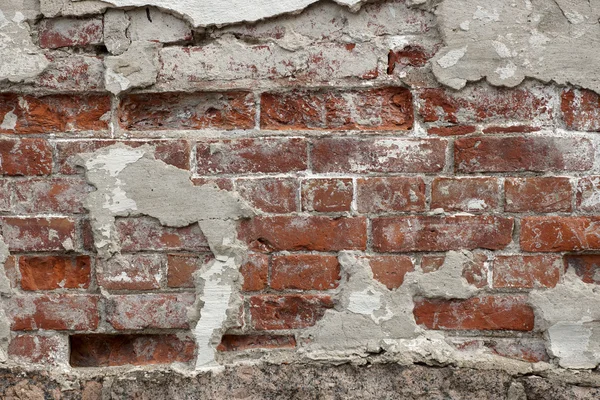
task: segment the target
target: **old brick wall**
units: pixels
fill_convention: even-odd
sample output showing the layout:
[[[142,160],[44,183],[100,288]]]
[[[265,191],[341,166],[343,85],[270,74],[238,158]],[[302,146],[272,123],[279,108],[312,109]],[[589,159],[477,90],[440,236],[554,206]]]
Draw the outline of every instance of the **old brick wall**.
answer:
[[[36,52],[46,58],[44,69],[21,79],[0,76],[0,229],[6,246],[2,298],[6,366],[17,368],[60,368],[75,374],[87,367],[176,365],[189,371],[198,367],[199,339],[204,304],[214,300],[202,271],[220,260],[202,223],[169,224],[148,213],[114,214],[114,240],[119,246],[118,256],[100,254],[94,204],[90,203],[92,167],[77,156],[104,154],[101,149],[143,149],[152,161],[187,173],[196,187],[216,186],[253,209],[253,216],[236,220],[236,234],[225,241],[244,247],[231,296],[220,299],[229,309],[208,365],[236,365],[239,361],[264,360],[278,365],[311,360],[363,360],[479,366],[526,373],[595,368],[600,362],[600,316],[596,309],[600,279],[600,169],[598,162],[600,115],[599,95],[585,88],[527,80],[512,89],[475,81],[459,91],[438,84],[430,61],[444,45],[433,9],[411,6],[403,0],[375,1],[354,12],[337,4],[320,2],[295,15],[278,16],[254,23],[199,27],[155,7],[108,8],[91,2],[43,2],[24,23]],[[362,316],[374,326],[359,334],[342,322]],[[179,212],[176,187],[155,206]],[[135,176],[151,190],[163,184],[149,171]],[[339,328],[347,334],[346,341],[326,337]],[[358,286],[357,264],[368,269]],[[432,341],[440,354],[419,340]]]

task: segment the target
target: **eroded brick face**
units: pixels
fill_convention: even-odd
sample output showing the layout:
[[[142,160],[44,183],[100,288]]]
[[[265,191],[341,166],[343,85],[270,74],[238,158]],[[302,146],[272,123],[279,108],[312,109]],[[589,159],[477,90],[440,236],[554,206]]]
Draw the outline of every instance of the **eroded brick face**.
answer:
[[[9,333],[8,362],[61,366],[68,360],[73,369],[182,364],[192,367],[212,349],[218,363],[263,360],[263,353],[277,353],[273,360],[309,360],[311,346],[344,346],[336,356],[350,350],[370,361],[388,339],[415,339],[409,328],[446,335],[446,344],[476,360],[480,354],[533,363],[543,361],[562,368],[560,353],[547,343],[549,325],[535,308],[535,300],[571,285],[596,297],[600,283],[600,173],[599,161],[600,96],[589,89],[530,80],[515,87],[494,86],[483,79],[457,91],[441,85],[434,72],[446,47],[435,15],[404,0],[372,1],[353,11],[335,2],[315,2],[302,11],[249,23],[193,28],[188,21],[151,6],[118,8],[99,2],[42,0],[33,20],[21,21],[36,51],[49,64],[34,76],[6,80],[0,58],[0,233],[9,251],[0,285]],[[250,208],[246,217],[224,218],[236,231],[223,240],[215,240],[215,230],[224,229],[215,218],[173,223],[141,211],[142,202],[114,218],[114,231],[104,231],[119,245],[106,256],[97,229],[97,206],[88,200],[104,188],[90,183],[90,168],[107,172],[111,179],[133,164],[141,167],[136,184],[149,188],[147,201],[171,183],[172,171],[183,172],[195,189],[206,185]],[[144,163],[120,157],[117,165],[84,165],[85,154],[102,152],[115,145],[144,152]],[[201,331],[214,316],[205,307],[212,302],[226,309],[227,321],[209,341]],[[154,210],[183,216],[179,188],[171,188],[170,199],[160,198]],[[222,275],[207,273],[211,267],[233,262],[236,268],[223,274],[231,279],[230,294],[217,284]],[[127,184],[116,179],[101,209],[110,209]],[[158,163],[165,181],[154,182],[148,162]],[[7,16],[0,3],[0,31],[20,17]],[[580,319],[584,327],[599,323],[597,314]],[[463,34],[487,18],[477,14],[472,26],[460,25]],[[147,54],[127,55],[140,45],[151,48]],[[567,307],[573,298],[567,295],[552,304]],[[102,391],[90,380],[87,398]],[[205,198],[186,198],[190,205],[204,204]],[[230,246],[232,251],[216,255],[213,250]],[[221,211],[221,203],[206,206]],[[565,12],[557,17],[576,18]]]

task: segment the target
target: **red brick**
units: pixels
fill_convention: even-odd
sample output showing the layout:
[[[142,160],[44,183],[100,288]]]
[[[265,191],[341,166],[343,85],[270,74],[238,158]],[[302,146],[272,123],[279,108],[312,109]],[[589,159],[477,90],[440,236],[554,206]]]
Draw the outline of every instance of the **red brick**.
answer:
[[[513,219],[493,216],[403,216],[401,217],[385,217],[373,219],[372,225],[373,237],[373,248],[379,252],[414,251],[440,251],[481,248],[493,250],[504,249],[512,240]]]
[[[456,139],[454,153],[456,171],[467,173],[478,172],[506,172],[529,171],[543,172],[548,171],[584,171],[592,168],[594,160],[594,148],[588,139],[564,137],[475,137]]]
[[[366,219],[362,217],[348,218],[335,218],[316,216],[277,216],[271,217],[259,216],[249,220],[243,221],[240,230],[240,237],[248,243],[252,249],[266,251],[294,250],[323,251],[356,250],[366,250]]]
[[[347,179],[332,178],[328,179],[311,179],[302,181],[302,206],[304,211],[329,212],[339,212],[350,211],[353,198],[353,186],[352,179]]]
[[[600,238],[597,233],[600,228],[600,217],[526,217],[521,221],[520,244],[521,248],[525,251],[538,252],[553,252],[587,250],[595,250],[600,249]]]
[[[450,126],[448,127],[431,127],[427,129],[428,134],[432,135],[443,136],[443,137],[448,136],[457,136],[471,134],[476,132],[477,128],[474,126]]]
[[[550,288],[555,287],[561,277],[562,259],[560,255],[515,255],[511,256],[496,256],[493,265],[493,284],[494,288]]]
[[[62,288],[79,289],[88,288],[90,283],[91,273],[91,262],[89,256],[66,257],[67,256],[19,256],[19,267],[21,275],[21,286],[23,290],[49,290]]]
[[[412,128],[413,120],[412,95],[408,89],[397,87],[392,88],[359,90],[340,92],[310,91],[298,90],[285,93],[263,93],[261,99],[261,129],[281,129],[296,130],[300,129],[371,130],[408,130]]]
[[[50,294],[39,296],[16,296],[9,299],[6,311],[11,321],[11,329],[16,331],[45,330],[96,330],[99,321],[98,306],[98,297],[94,295],[87,295],[71,294],[67,295],[59,294]]]
[[[228,173],[281,173],[306,170],[307,166],[307,143],[304,139],[296,138],[261,138],[259,139],[245,139],[204,142],[197,145],[197,173],[210,175]]]
[[[39,75],[33,81],[36,86],[62,92],[85,92],[102,90],[104,87],[104,66],[102,57],[87,55],[76,55],[72,53],[65,54],[61,51],[51,53],[47,53],[46,57],[51,64]]]
[[[129,365],[170,364],[176,362],[186,363],[194,360],[195,342],[191,337],[180,337],[176,335],[119,335],[92,334],[88,335],[70,335],[70,366],[75,367],[103,367]]]
[[[199,92],[195,93],[155,93],[151,95],[143,94],[130,94],[123,97],[119,106],[118,117],[122,128],[131,131],[186,129],[190,130],[203,129],[221,129],[225,130],[242,129],[253,129],[255,125],[255,117],[256,113],[254,95],[249,92],[236,92],[218,93]]]
[[[315,140],[313,144],[312,156],[313,170],[320,173],[345,173],[388,172],[425,173],[440,172],[444,167],[447,141],[442,139],[401,139],[397,138],[379,139],[364,139],[332,137]]]
[[[83,19],[77,18],[67,18],[43,19],[39,24],[38,32],[40,48],[55,48],[75,46],[81,46],[98,45],[103,43],[103,22],[101,17]]]
[[[416,301],[413,313],[417,324],[422,325],[429,329],[444,330],[503,330],[532,331],[534,326],[534,311],[527,303],[527,298],[518,296],[488,296],[461,300],[421,299]]]
[[[412,45],[407,45],[398,50],[391,50],[388,54],[388,63],[387,74],[393,74],[397,66],[403,67],[407,66],[416,67],[422,67],[426,65],[429,59],[433,56],[432,52],[428,51],[423,47],[417,44]]]
[[[186,227],[178,228],[167,227],[160,225],[159,221],[151,218],[142,217],[140,218],[123,218],[117,219],[115,223],[122,247],[123,252],[131,252],[151,250],[158,251],[210,251],[208,243],[197,223]]]
[[[47,175],[51,173],[52,169],[52,149],[47,141],[40,139],[0,139],[0,158],[2,162],[0,166],[0,174],[10,176],[18,176],[23,175],[28,176]]]
[[[276,290],[296,289],[303,290],[327,290],[336,288],[338,286],[340,277],[340,267],[337,257],[332,255],[306,254],[292,254],[290,255],[274,255],[272,259],[271,274],[271,281],[270,286]]]
[[[288,213],[297,211],[296,199],[298,190],[298,183],[295,179],[277,178],[266,178],[264,179],[241,179],[236,181],[236,187],[241,197],[247,201],[254,208],[269,213]]]
[[[95,190],[92,186],[87,184],[85,180],[80,178],[34,178],[18,182],[14,187],[14,212],[19,213],[85,213],[83,203],[88,194]]]
[[[464,211],[473,212],[494,210],[498,207],[499,192],[498,181],[494,178],[447,178],[439,177],[432,180],[431,205],[431,209],[441,208],[447,211]]]
[[[177,293],[173,294],[151,294],[119,295],[111,296],[108,300],[106,306],[106,317],[108,322],[117,330],[159,329],[184,329],[189,328],[189,324],[187,316],[188,308],[194,304],[195,296],[193,293]]]
[[[206,254],[169,254],[167,257],[167,266],[168,270],[167,275],[167,286],[173,288],[194,288],[195,286],[193,274],[204,264],[209,262],[214,258],[211,252]]]
[[[470,284],[479,288],[483,288],[487,286],[488,276],[488,257],[484,254],[480,252],[475,252],[471,260],[463,265],[462,277]],[[421,270],[425,273],[435,272],[441,268],[445,261],[445,256],[429,255],[424,255],[421,260]]]
[[[425,122],[437,122],[446,125],[471,125],[475,123],[492,123],[496,124],[505,122],[530,124],[534,123],[547,124],[553,121],[553,99],[551,95],[544,93],[540,90],[533,91],[526,89],[493,88],[486,85],[481,85],[468,88],[459,92],[440,88],[431,88],[420,91],[418,95],[418,112],[423,118]]]
[[[57,217],[38,218],[34,217],[28,218],[6,217],[2,217],[0,221],[4,238],[11,252],[25,252],[60,251],[69,250],[76,240],[76,231],[74,219]]]
[[[8,349],[9,358],[13,360],[17,360],[21,362],[32,363],[54,364],[60,361],[65,355],[61,353],[66,346],[65,340],[61,337],[55,334],[51,336],[47,336],[27,334],[14,336],[11,340]]]
[[[97,258],[96,263],[96,274],[97,284],[102,287],[109,290],[144,290],[159,289],[165,261],[163,255],[151,254],[135,254],[131,255],[123,255],[119,257],[113,257],[108,260]]]
[[[153,140],[135,141],[97,140],[77,140],[79,141],[56,142],[56,159],[59,173],[72,175],[78,172],[75,163],[75,156],[84,153],[90,153],[117,143],[121,143],[134,148],[144,145],[148,145],[154,149],[154,157],[157,159],[181,169],[188,170],[190,165],[190,158],[191,148],[189,142],[182,140]]]
[[[268,284],[268,280],[270,256],[258,253],[250,253],[245,263],[241,266],[240,271],[243,277],[244,281],[242,288],[242,290],[247,292],[254,291],[259,291],[266,288]]]
[[[588,255],[565,255],[564,260],[565,268],[573,269],[583,282],[590,284],[600,284],[600,255],[596,254],[592,254]]]
[[[498,134],[521,133],[527,133],[536,132],[542,129],[538,127],[527,126],[523,125],[510,125],[508,126],[490,126],[483,129],[483,134]]]
[[[0,120],[5,122],[0,129],[0,133],[29,134],[41,134],[59,132],[102,131],[108,130],[109,124],[109,114],[111,106],[110,97],[105,95],[95,94],[81,95],[63,94],[49,95],[40,97],[27,95],[7,94],[0,94]]]
[[[425,184],[422,178],[404,177],[376,177],[372,178],[359,178],[357,181],[357,204],[358,212],[363,213],[374,213],[404,211],[424,211],[426,203],[425,192]]]
[[[586,212],[596,213],[600,213],[600,176],[586,176],[578,180],[576,195],[576,206],[578,210]]]
[[[399,288],[403,283],[405,274],[414,270],[414,265],[412,260],[409,256],[399,255],[381,255],[379,256],[372,256],[368,257],[369,264],[373,273],[374,279],[385,285],[389,289],[391,290]]]
[[[272,330],[305,328],[314,325],[324,314],[327,309],[333,308],[333,302],[330,296],[306,295],[260,295],[250,297],[250,310],[253,327],[258,330]]]
[[[588,90],[567,89],[562,92],[561,110],[563,114],[563,118],[568,129],[580,131],[600,131],[600,96],[592,91]]]
[[[243,351],[255,349],[277,349],[296,348],[296,341],[294,335],[224,335],[217,349],[217,350],[222,352],[235,351]]]
[[[572,191],[569,178],[553,177],[533,177],[529,178],[507,178],[504,185],[505,195],[505,211],[510,212],[537,212],[541,213],[550,212],[568,212],[572,211],[571,200],[572,202]]]

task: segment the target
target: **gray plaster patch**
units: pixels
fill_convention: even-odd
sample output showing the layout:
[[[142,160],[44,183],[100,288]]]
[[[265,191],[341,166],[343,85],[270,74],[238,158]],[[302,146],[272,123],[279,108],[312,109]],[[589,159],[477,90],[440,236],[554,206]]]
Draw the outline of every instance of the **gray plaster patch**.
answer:
[[[439,81],[455,89],[461,89],[470,81],[477,81],[484,78],[493,85],[513,87],[519,84],[527,77],[535,78],[546,82],[551,80],[561,84],[574,84],[600,92],[600,78],[597,73],[597,67],[600,63],[600,55],[595,45],[600,39],[600,4],[596,1],[564,0],[534,0],[494,2],[482,0],[444,0],[437,8],[438,25],[445,45],[432,60],[433,72]]]
[[[104,43],[110,53],[114,55],[121,55],[128,49],[131,42],[130,38],[128,35],[128,29],[130,25],[130,18],[124,10],[109,9],[104,15],[103,23],[104,21],[103,29]]]
[[[48,67],[49,62],[37,46],[35,46],[31,39],[30,30],[27,20],[35,18],[39,12],[29,1],[19,0],[7,0],[0,3],[0,82],[6,80],[17,83],[30,80],[44,71]]]
[[[558,358],[560,366],[565,368],[584,369],[593,369],[600,363],[600,307],[600,289],[597,285],[585,283],[570,269],[565,276],[564,281],[551,289],[531,291],[529,300],[536,314],[536,328],[546,332],[548,351]]]
[[[159,66],[158,53],[161,46],[159,43],[135,41],[129,45],[127,49],[123,54],[116,56],[109,56],[105,58],[105,86],[107,90],[114,94],[129,90],[133,88],[150,86],[156,82]]]
[[[5,363],[8,359],[8,346],[10,342],[11,332],[9,319],[6,314],[5,309],[4,299],[12,295],[12,289],[4,267],[6,261],[10,255],[8,247],[0,235],[0,363]]]
[[[85,168],[87,181],[98,189],[90,193],[84,205],[89,210],[96,249],[101,258],[118,262],[120,257],[120,245],[115,225],[115,217],[151,216],[157,219],[163,226],[182,227],[198,223],[216,258],[202,267],[196,276],[197,288],[196,304],[189,314],[191,320],[196,322],[192,330],[196,338],[198,349],[197,368],[215,366],[215,350],[223,333],[237,322],[236,318],[241,300],[236,294],[241,286],[239,270],[246,253],[246,247],[237,240],[237,220],[253,216],[253,211],[240,199],[231,193],[217,189],[209,185],[193,186],[188,172],[154,159],[151,149],[147,146],[132,148],[118,143],[90,154],[79,155],[79,162]]]

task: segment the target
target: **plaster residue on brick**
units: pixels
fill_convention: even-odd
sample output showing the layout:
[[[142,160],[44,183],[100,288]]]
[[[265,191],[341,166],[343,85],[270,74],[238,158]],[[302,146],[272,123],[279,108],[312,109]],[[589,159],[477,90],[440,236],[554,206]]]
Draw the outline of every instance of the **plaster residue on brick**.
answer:
[[[562,283],[551,289],[533,291],[529,297],[531,303],[536,313],[536,325],[538,329],[546,332],[547,348],[558,360],[561,367],[579,369],[592,369],[597,367],[600,362],[600,310],[597,305],[600,304],[600,292],[597,285],[583,282],[572,269],[569,269]]]
[[[527,77],[535,78],[546,82],[551,80],[561,84],[571,83],[600,92],[600,82],[596,67],[600,62],[600,56],[595,45],[600,39],[599,18],[600,8],[596,2],[573,0],[556,0],[493,2],[482,0],[445,0],[437,7],[438,27],[446,45],[432,60],[433,71],[440,82],[456,89],[461,89],[470,81],[477,81],[484,78],[493,85],[513,87],[519,84]]]
[[[34,2],[29,0],[3,0],[0,4],[0,82],[7,80],[14,83],[30,80],[44,71],[48,67],[49,62],[37,46],[32,42],[30,30],[27,20],[35,18],[39,12]]]
[[[245,203],[231,193],[217,189],[209,185],[195,187],[190,180],[189,173],[153,158],[151,149],[147,146],[133,148],[123,145],[114,145],[89,154],[80,155],[80,162],[86,171],[86,178],[97,190],[89,194],[85,204],[90,213],[95,245],[100,257],[106,260],[117,261],[122,257],[120,244],[116,232],[115,221],[116,217],[132,217],[144,215],[156,218],[163,226],[182,227],[198,223],[216,259],[202,266],[196,277],[197,288],[196,305],[190,310],[189,317],[193,324],[192,331],[196,338],[198,351],[197,368],[214,365],[214,350],[220,341],[222,333],[235,324],[241,301],[237,295],[241,282],[238,271],[245,255],[246,248],[237,239],[237,220],[252,216],[253,212]]]
[[[480,290],[469,283],[462,275],[464,269],[474,261],[473,253],[466,251],[449,251],[441,268],[434,272],[425,273],[417,271],[407,273],[402,284],[399,288],[391,290],[381,283],[374,279],[368,258],[354,252],[342,252],[338,258],[342,269],[342,276],[335,309],[326,311],[325,315],[315,326],[301,333],[304,349],[311,358],[318,354],[331,353],[336,355],[377,353],[383,350],[389,352],[398,353],[405,358],[416,352],[431,352],[431,357],[440,361],[451,357],[447,352],[453,352],[440,333],[427,332],[417,325],[413,313],[415,295],[430,298],[462,299],[472,297]]]
[[[4,266],[10,254],[8,247],[0,235],[0,363],[5,363],[8,359],[8,346],[10,342],[11,333],[10,326],[10,322],[4,308],[4,299],[12,294],[12,290],[11,285],[6,273]]]

